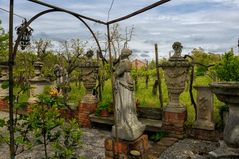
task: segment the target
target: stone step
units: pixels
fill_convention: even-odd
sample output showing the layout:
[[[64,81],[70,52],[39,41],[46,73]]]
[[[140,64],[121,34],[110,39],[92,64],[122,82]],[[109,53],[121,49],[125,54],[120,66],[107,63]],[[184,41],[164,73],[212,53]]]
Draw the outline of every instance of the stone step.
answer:
[[[146,131],[157,132],[161,130],[162,130],[162,121],[160,120],[153,119],[139,118],[139,119],[142,123],[146,125]],[[94,115],[96,114],[91,114],[90,117],[91,122],[103,124],[112,125],[114,124],[114,119],[113,115],[112,115],[108,117],[103,117]]]

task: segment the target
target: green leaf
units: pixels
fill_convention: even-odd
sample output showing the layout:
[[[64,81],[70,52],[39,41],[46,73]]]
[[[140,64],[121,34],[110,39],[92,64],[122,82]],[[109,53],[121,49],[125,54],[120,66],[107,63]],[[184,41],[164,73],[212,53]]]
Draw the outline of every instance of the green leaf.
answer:
[[[1,86],[2,89],[6,89],[9,88],[9,82],[8,81],[4,81]]]
[[[0,119],[0,127],[4,127],[5,125],[5,120],[4,119]]]

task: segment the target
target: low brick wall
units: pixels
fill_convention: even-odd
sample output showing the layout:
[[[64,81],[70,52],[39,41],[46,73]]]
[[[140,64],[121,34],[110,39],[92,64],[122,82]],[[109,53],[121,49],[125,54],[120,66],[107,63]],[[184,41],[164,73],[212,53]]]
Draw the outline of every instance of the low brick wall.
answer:
[[[161,108],[145,107],[137,107],[137,114],[139,118],[144,118],[151,119],[162,120],[162,110]]]

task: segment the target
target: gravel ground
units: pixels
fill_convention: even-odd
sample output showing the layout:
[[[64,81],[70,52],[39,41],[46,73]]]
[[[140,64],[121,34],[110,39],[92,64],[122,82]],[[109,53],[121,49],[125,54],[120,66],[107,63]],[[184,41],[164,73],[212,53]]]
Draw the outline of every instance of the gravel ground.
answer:
[[[179,141],[170,147],[164,152],[162,154],[160,158],[158,159],[204,159],[208,157],[207,154],[211,151],[217,148],[220,145],[216,142],[212,142],[204,141],[189,139],[185,139]],[[87,159],[102,159],[105,157],[104,152],[104,140],[108,137],[110,136],[110,132],[105,130],[93,129],[88,129],[82,128],[83,134],[84,134],[82,140],[83,144],[82,145],[80,149],[79,147],[78,153],[80,156],[84,156]],[[16,159],[41,159],[44,153],[43,148],[43,146],[35,146],[32,150],[28,151],[26,151],[17,156],[16,155]],[[0,144],[0,159],[8,159],[9,157],[9,149],[7,145],[5,144]],[[0,118],[7,117],[9,113],[0,112]]]
[[[179,141],[170,147],[165,151],[162,153],[160,158],[158,159],[206,159],[210,156],[208,156],[208,152],[209,152],[216,149],[218,146],[219,148],[219,143],[217,142],[213,142],[200,140],[188,139],[184,139]]]

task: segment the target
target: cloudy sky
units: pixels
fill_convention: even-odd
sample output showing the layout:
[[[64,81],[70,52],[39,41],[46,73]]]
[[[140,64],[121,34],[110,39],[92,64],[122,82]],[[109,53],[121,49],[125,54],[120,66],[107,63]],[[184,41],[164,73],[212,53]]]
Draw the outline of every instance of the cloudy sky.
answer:
[[[170,2],[139,15],[124,21],[120,23],[122,33],[124,36],[125,28],[134,26],[134,30],[132,40],[129,44],[129,47],[134,50],[134,54],[141,58],[153,57],[154,53],[154,45],[156,42],[159,46],[160,57],[167,57],[170,50],[172,50],[171,46],[174,41],[181,41],[184,47],[183,53],[188,54],[192,49],[201,47],[206,51],[218,53],[222,53],[232,48],[237,52],[237,43],[239,36],[239,0],[171,0]],[[30,25],[34,29],[33,38],[37,38],[41,37],[51,39],[55,41],[60,41],[75,38],[79,38],[83,40],[91,40],[90,47],[96,47],[90,34],[80,21],[68,14],[58,13],[51,13],[41,17]],[[112,0],[43,0],[41,1],[56,5],[63,8],[69,9],[80,14],[95,18],[103,21],[107,21],[108,13]],[[140,9],[157,1],[157,0],[115,0],[110,13],[110,20],[126,15],[136,10]],[[38,12],[48,9],[33,3],[26,0],[15,0],[15,13],[29,19]],[[87,21],[94,31],[102,33],[99,36],[103,48],[104,46],[106,27],[102,25]],[[2,25],[7,32],[8,28],[8,14],[0,10],[0,18],[2,21]],[[8,9],[9,1],[5,0],[0,0],[0,8]],[[21,18],[15,16],[14,25],[16,26],[21,23]]]

